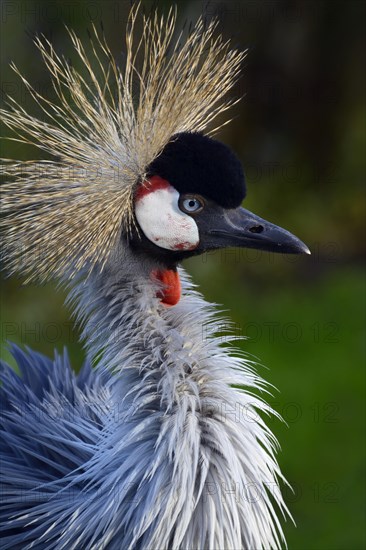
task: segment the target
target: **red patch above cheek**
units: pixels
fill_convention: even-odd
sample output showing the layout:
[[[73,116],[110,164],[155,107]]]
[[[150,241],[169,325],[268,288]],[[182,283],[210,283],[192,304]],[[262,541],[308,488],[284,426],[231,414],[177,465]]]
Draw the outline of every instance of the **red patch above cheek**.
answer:
[[[135,201],[141,200],[145,196],[159,189],[167,189],[171,187],[171,186],[167,180],[165,180],[159,176],[152,176],[152,177],[140,184],[135,194]]]
[[[181,294],[181,285],[179,275],[176,270],[155,270],[152,272],[152,276],[163,284],[164,288],[157,293],[157,297],[161,299],[161,302],[165,305],[172,306],[177,304],[180,298]]]

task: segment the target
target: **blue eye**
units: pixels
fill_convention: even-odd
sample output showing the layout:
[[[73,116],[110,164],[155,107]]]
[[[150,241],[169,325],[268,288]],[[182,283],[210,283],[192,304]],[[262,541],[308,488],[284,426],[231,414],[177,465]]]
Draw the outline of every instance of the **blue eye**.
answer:
[[[189,196],[185,195],[180,198],[179,203],[179,208],[184,212],[189,214],[194,213],[196,213],[202,210],[204,206],[204,203],[202,199],[197,197],[193,195]]]

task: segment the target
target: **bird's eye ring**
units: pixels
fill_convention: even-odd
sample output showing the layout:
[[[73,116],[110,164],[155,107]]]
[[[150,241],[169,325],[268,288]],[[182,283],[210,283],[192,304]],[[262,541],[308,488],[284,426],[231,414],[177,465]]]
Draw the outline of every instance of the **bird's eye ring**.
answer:
[[[201,196],[194,195],[182,195],[179,200],[179,208],[184,212],[188,214],[195,214],[201,211],[204,207],[204,202]]]

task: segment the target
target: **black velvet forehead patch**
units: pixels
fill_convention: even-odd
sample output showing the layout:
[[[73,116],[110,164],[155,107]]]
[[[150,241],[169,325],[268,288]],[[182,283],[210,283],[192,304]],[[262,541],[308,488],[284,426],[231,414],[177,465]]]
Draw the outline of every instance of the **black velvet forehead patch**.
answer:
[[[160,155],[147,167],[147,176],[158,175],[169,182],[180,193],[196,193],[208,198],[225,208],[234,208],[239,206],[245,197],[246,192],[244,175],[240,161],[229,147],[220,142],[199,133],[182,133],[174,135]]]

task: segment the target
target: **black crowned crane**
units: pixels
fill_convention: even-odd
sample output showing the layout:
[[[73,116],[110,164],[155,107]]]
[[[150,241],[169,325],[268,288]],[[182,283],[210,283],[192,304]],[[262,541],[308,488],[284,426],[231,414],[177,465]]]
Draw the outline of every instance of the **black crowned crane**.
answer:
[[[123,70],[116,64],[102,35],[95,30],[87,51],[73,31],[69,34],[83,67],[78,72],[44,39],[35,40],[52,77],[58,103],[43,98],[14,67],[44,113],[39,120],[13,101],[1,114],[6,125],[16,132],[20,141],[35,144],[48,159],[28,162],[4,160],[4,172],[8,178],[2,196],[4,256],[9,272],[23,274],[27,281],[56,279],[65,285],[87,350],[87,361],[77,376],[71,368],[66,353],[51,360],[34,351],[11,348],[20,370],[19,375],[3,364],[1,469],[2,477],[1,523],[3,549],[127,549],[264,549],[281,547],[284,538],[278,517],[288,513],[277,484],[282,477],[274,455],[277,443],[259,413],[274,413],[255,393],[265,386],[249,361],[233,348],[223,348],[216,333],[222,322],[193,286],[179,263],[186,258],[217,248],[237,246],[289,253],[308,253],[307,247],[293,235],[241,208],[246,189],[240,162],[229,148],[208,136],[213,119],[231,105],[223,97],[234,84],[244,55],[215,36],[215,24],[197,23],[185,41],[174,41],[175,11],[165,17],[142,17],[142,35],[136,37],[135,24],[138,9],[133,8],[127,30],[126,53]]]

